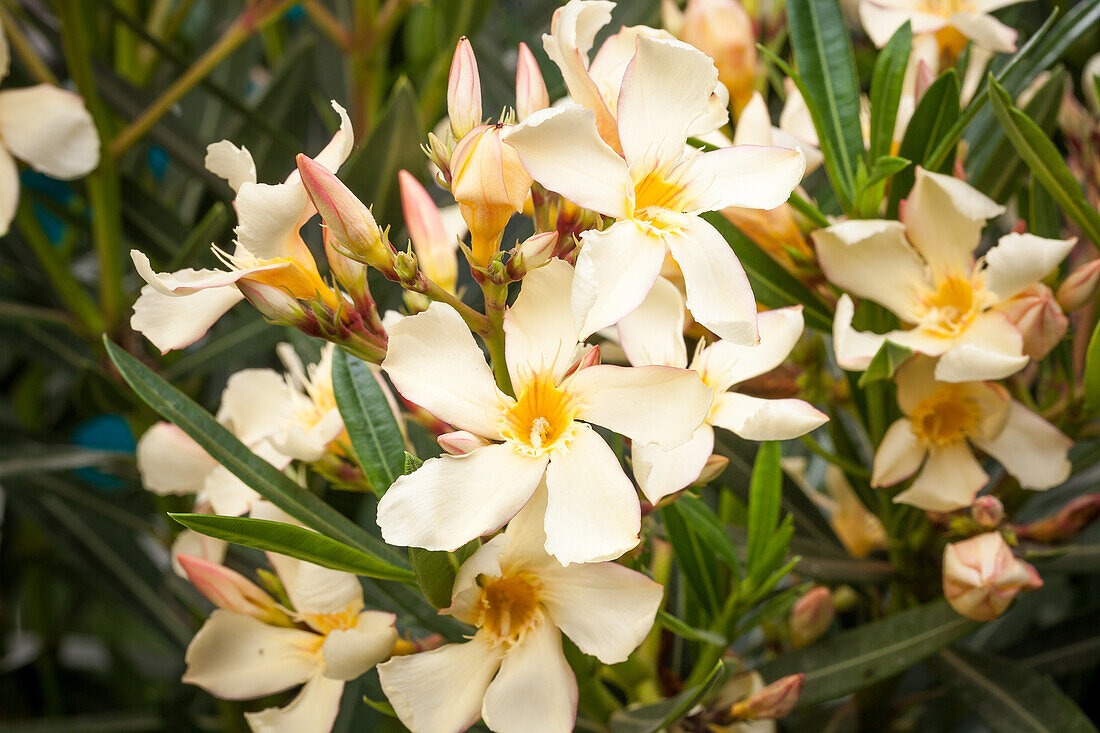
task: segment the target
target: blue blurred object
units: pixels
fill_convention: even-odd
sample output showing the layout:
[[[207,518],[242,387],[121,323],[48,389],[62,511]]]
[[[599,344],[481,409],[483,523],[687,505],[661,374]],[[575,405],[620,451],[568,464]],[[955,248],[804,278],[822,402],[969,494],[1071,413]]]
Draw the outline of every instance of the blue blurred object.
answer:
[[[302,20],[306,15],[305,8],[299,3],[297,3],[288,8],[284,15],[285,19],[289,22],[297,22]]]
[[[50,177],[26,167],[20,175],[20,183],[22,188],[28,191],[36,191],[56,201],[63,207],[68,206],[72,199],[74,194],[68,183]],[[35,202],[32,206],[32,210],[37,220],[51,243],[56,244],[60,242],[63,236],[66,225],[64,221],[45,207]]]
[[[125,419],[119,414],[105,414],[93,417],[79,424],[73,431],[71,438],[73,444],[84,448],[129,453],[133,453],[136,446],[134,435]],[[94,467],[78,469],[77,474],[79,478],[97,487],[108,489],[122,488],[124,484],[121,480]]]
[[[161,179],[165,175],[170,159],[167,153],[162,147],[155,145],[150,145],[147,154],[147,164],[154,178]]]

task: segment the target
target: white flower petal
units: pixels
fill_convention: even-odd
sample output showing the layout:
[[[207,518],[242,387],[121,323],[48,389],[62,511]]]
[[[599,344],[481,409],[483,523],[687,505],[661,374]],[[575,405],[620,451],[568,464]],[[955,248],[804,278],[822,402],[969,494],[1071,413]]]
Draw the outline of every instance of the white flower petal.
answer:
[[[547,469],[548,506],[544,525],[547,537],[546,551],[563,564],[593,562],[616,558],[639,544],[640,508],[635,490],[611,449],[591,427],[578,424],[566,452],[555,454]]]
[[[534,458],[519,454],[512,445],[505,443],[479,448],[461,457],[444,456],[431,459],[413,473],[399,477],[378,503],[378,523],[388,544],[452,551],[471,540],[496,530],[515,515],[531,497],[543,475],[547,461],[546,457]]]
[[[823,425],[829,418],[805,401],[794,399],[765,399],[734,392],[726,392],[716,395],[709,421],[712,425],[729,430],[744,439],[758,441],[792,439],[808,433]]]
[[[204,161],[205,168],[221,178],[225,179],[234,192],[238,191],[241,185],[246,182],[257,183],[257,175],[254,161],[249,151],[243,147],[238,147],[228,140],[223,140],[208,145]]]
[[[527,274],[523,280],[520,293],[515,302],[504,314],[505,356],[513,387],[518,395],[532,376],[549,371],[556,383],[570,367],[578,340],[570,299],[570,290],[573,278],[573,268],[563,260],[552,259],[543,266]]]
[[[329,733],[338,715],[345,683],[341,680],[330,679],[321,675],[317,675],[306,682],[299,694],[284,708],[270,708],[257,712],[244,714],[250,728],[255,733]]]
[[[510,521],[504,533],[499,534],[480,546],[459,568],[456,574],[452,589],[451,605],[440,611],[472,626],[477,626],[481,611],[482,589],[477,579],[482,575],[496,578],[503,576],[502,563],[504,553],[511,548],[512,542],[508,534],[525,513],[529,516],[528,508],[535,501],[533,497],[526,507]],[[540,512],[537,517],[538,533],[542,538],[538,546],[538,553],[545,557],[545,552],[542,546],[546,540],[541,528],[545,512],[545,496],[542,503]],[[535,494],[545,493],[545,489],[541,487]]]
[[[253,446],[279,431],[284,425],[294,404],[295,392],[281,375],[271,369],[245,369],[231,375],[222,394],[217,416],[218,421],[227,427],[243,443]]]
[[[659,277],[641,305],[619,322],[617,327],[619,340],[632,366],[656,365],[678,367],[687,367],[687,356],[683,333],[685,314],[684,299],[679,290],[669,281]]]
[[[262,260],[291,257],[294,252],[302,217],[311,205],[305,189],[300,181],[278,184],[255,183],[246,180],[241,185],[234,200],[234,204],[239,222],[233,231],[240,246],[256,257]]]
[[[181,554],[206,560],[218,564],[224,564],[228,545],[226,541],[213,538],[188,529],[185,529],[178,534],[172,544],[170,550],[172,568],[176,575],[186,580],[189,576],[178,559]]]
[[[327,145],[314,159],[318,163],[332,172],[336,173],[352,152],[354,145],[354,134],[351,121],[345,109],[334,101],[330,101],[331,108],[337,112],[340,119],[340,126]],[[291,175],[297,175],[297,169]]]
[[[831,283],[857,296],[873,300],[889,309],[905,321],[914,322],[920,319],[920,298],[927,289],[925,266],[905,237],[905,228],[899,222],[880,220],[850,220],[812,233],[822,270]]]
[[[737,119],[733,142],[733,146],[769,146],[773,145],[771,119],[766,102],[760,92],[754,91],[749,101],[743,109]]]
[[[1063,483],[1069,476],[1072,467],[1067,454],[1073,442],[1054,426],[1013,399],[1009,404],[1007,420],[1002,431],[992,440],[973,440],[974,444],[1000,462],[1010,474],[1018,480],[1024,489],[1045,490]]]
[[[977,317],[961,338],[962,343],[955,345],[940,358],[935,369],[936,380],[947,382],[959,382],[1002,379],[1016,373],[1027,364],[1029,357],[1022,355],[1023,342],[1021,334],[1001,313],[987,312]]]
[[[388,352],[382,367],[402,395],[447,423],[485,437],[497,437],[504,396],[496,387],[492,373],[466,324],[451,306],[433,302],[424,312],[403,319],[390,327]]]
[[[365,611],[360,614],[354,628],[332,630],[326,637],[322,647],[322,654],[325,661],[325,677],[341,680],[356,679],[368,670],[389,657],[398,638],[394,625],[396,620],[395,614],[376,611]]]
[[[144,285],[135,304],[130,324],[135,331],[141,333],[163,353],[185,347],[202,338],[213,324],[236,303],[244,298],[236,287],[211,289],[180,297],[162,294],[150,285]]]
[[[990,15],[974,12],[957,12],[950,17],[950,25],[974,42],[976,46],[986,50],[998,53],[1013,53],[1016,49],[1016,41],[1018,34],[1016,30],[1006,25]]]
[[[257,493],[223,466],[218,465],[207,476],[200,495],[203,500],[209,504],[214,514],[226,516],[239,516],[249,512],[254,504],[261,498]]]
[[[578,694],[575,676],[564,656],[561,645],[561,633],[554,625],[544,620],[526,634],[521,642],[511,648],[503,658],[499,673],[489,685],[482,706],[482,716],[487,727],[499,733],[567,733],[573,730],[577,710]]]
[[[756,302],[747,275],[730,246],[715,228],[701,218],[692,218],[679,232],[666,235],[665,240],[673,258],[683,273],[687,296],[686,303],[695,320],[723,339],[740,344],[751,344],[757,341],[757,315]]]
[[[49,84],[41,84],[31,87],[0,91],[0,138],[7,150],[39,171],[54,178],[71,179],[82,177],[94,169],[99,161],[100,142],[93,122],[80,96]]]
[[[474,724],[481,716],[482,702],[491,680],[501,665],[501,651],[492,647],[484,635],[478,634],[463,644],[449,644],[433,650],[406,656],[398,656],[378,666],[379,679],[384,692],[402,723],[417,733],[459,733]]]
[[[716,392],[724,392],[734,385],[772,371],[787,359],[805,329],[801,305],[761,312],[758,316],[759,343],[747,347],[724,341],[715,342],[698,353],[691,365]]]
[[[877,3],[866,0],[860,0],[859,5],[859,14],[864,29],[877,48],[882,48],[906,21],[912,22],[914,33],[924,33],[935,32],[946,25],[946,21],[931,14],[893,7],[882,7],[888,3]]]
[[[295,610],[300,614],[320,614],[339,613],[350,611],[356,612],[363,606],[362,587],[357,575],[324,567],[276,553],[267,553],[268,559],[280,579]],[[268,518],[260,512],[253,511],[252,516],[256,518]]]
[[[923,467],[909,488],[894,497],[894,502],[908,504],[927,511],[948,512],[967,507],[973,503],[975,497],[989,478],[964,440],[944,446],[938,446],[931,449]]]
[[[572,291],[572,306],[581,339],[586,339],[597,331],[615,324],[641,304],[659,275],[664,261],[666,249],[664,239],[630,220],[621,220],[604,231],[586,230],[582,236],[582,248],[577,258]]]
[[[871,483],[872,487],[891,486],[909,477],[920,468],[927,451],[919,442],[912,429],[912,423],[907,419],[899,419],[888,428],[874,456]]]
[[[0,146],[0,236],[7,234],[17,209],[19,200],[20,184],[17,165],[9,153]],[[0,38],[4,34],[0,32]]]
[[[663,587],[640,573],[611,562],[578,564],[548,569],[541,575],[545,584],[544,601],[551,619],[583,652],[595,656],[607,665],[624,661],[643,640],[652,627],[663,598]]]
[[[984,270],[987,288],[993,292],[1004,302],[1049,274],[1069,253],[1077,242],[1076,238],[1065,240],[1046,239],[1031,234],[1009,233],[1001,238],[998,243],[987,252],[984,258],[986,266]]]
[[[181,429],[173,424],[163,421],[154,424],[143,434],[136,447],[136,460],[139,473],[146,489],[160,495],[182,495],[195,494],[202,490],[204,482],[211,471],[220,464]]]
[[[602,426],[642,443],[656,443],[667,449],[686,442],[704,420],[710,407],[712,392],[694,371],[660,366],[624,367],[609,365],[596,365],[578,371],[567,384],[568,391],[582,399],[578,418]]]
[[[698,478],[713,451],[714,443],[714,433],[710,425],[703,423],[687,442],[677,447],[666,450],[655,444],[633,443],[631,447],[632,466],[635,479],[642,492],[651,503],[655,504],[661,499],[686,487]]]
[[[841,368],[852,371],[864,371],[886,340],[884,336],[868,332],[860,332],[853,329],[851,324],[854,316],[854,304],[849,295],[843,294],[838,300],[835,311],[833,327],[833,345],[836,361]]]
[[[634,193],[626,162],[599,137],[592,111],[577,105],[551,107],[534,113],[510,131],[506,139],[517,151],[524,166],[538,183],[583,208],[591,209],[616,218],[625,218],[632,207]]]
[[[228,271],[206,269],[196,270],[188,268],[172,273],[155,273],[147,256],[138,250],[130,250],[131,259],[139,276],[158,292],[170,296],[182,296],[197,293],[205,290],[230,286],[244,277],[257,272],[286,268],[287,262],[275,263]]]
[[[253,617],[217,608],[198,631],[188,647],[185,659],[187,668],[181,681],[196,685],[223,699],[248,699],[276,693],[302,683],[316,673],[321,663],[319,651],[322,637],[312,632],[291,628],[270,626]]]
[[[686,194],[690,202],[687,207],[693,210],[712,211],[732,206],[765,210],[772,209],[786,202],[803,177],[806,169],[806,158],[801,150],[783,147],[748,145],[735,145],[729,147],[700,154],[691,161],[691,182]]]

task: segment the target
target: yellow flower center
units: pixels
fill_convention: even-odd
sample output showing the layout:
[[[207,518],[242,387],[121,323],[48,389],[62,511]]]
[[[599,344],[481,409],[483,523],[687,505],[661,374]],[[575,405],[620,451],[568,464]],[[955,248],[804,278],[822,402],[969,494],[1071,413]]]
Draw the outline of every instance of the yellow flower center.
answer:
[[[979,431],[983,414],[983,407],[974,397],[973,391],[965,385],[951,384],[941,384],[933,395],[927,398],[919,404],[910,416],[913,431],[917,438],[926,446],[944,446],[958,441]]]
[[[316,613],[302,613],[299,618],[320,634],[325,635],[337,630],[345,630],[353,628],[357,625],[360,609],[350,606],[344,611],[324,614]]]
[[[325,305],[334,310],[339,307],[340,301],[334,292],[321,278],[315,268],[307,268],[290,258],[275,258],[262,264],[271,264],[285,262],[290,264],[286,267],[262,271],[248,275],[245,279],[284,290],[297,299],[308,300],[320,299]]]
[[[550,374],[541,374],[531,381],[520,394],[514,406],[508,409],[502,421],[501,436],[506,440],[512,442],[516,449],[524,454],[536,457],[554,448],[567,439],[579,407],[576,399],[567,392],[558,388],[554,383]]]
[[[980,310],[980,304],[973,284],[970,280],[950,275],[941,282],[938,289],[925,299],[926,313],[922,321],[928,329],[944,337],[954,337],[965,331]]]
[[[649,170],[633,184],[635,194],[633,219],[651,226],[660,231],[667,231],[678,227],[686,204],[683,199],[684,183],[677,167],[667,171]]]
[[[478,582],[483,587],[478,606],[478,626],[489,633],[496,643],[513,644],[519,641],[525,633],[536,624],[539,614],[539,599],[543,584],[534,576],[524,571],[497,578],[479,577]]]

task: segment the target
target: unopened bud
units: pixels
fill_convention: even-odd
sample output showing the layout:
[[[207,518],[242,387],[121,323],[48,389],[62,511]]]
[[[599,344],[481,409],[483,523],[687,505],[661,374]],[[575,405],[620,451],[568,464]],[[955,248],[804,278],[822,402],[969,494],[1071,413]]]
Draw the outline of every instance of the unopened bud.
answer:
[[[369,269],[366,265],[345,255],[336,249],[333,244],[333,236],[330,229],[325,228],[323,232],[323,241],[327,260],[332,274],[341,287],[346,290],[357,306],[372,302],[367,281]]]
[[[832,593],[827,587],[819,586],[810,590],[796,601],[790,612],[789,626],[792,648],[799,649],[808,646],[826,633],[835,618],[835,607]]]
[[[512,280],[520,280],[528,272],[546,263],[552,256],[557,245],[558,237],[557,232],[542,232],[532,236],[517,246],[515,252],[508,263],[508,274]]]
[[[683,23],[679,33],[681,39],[701,50],[713,59],[718,72],[719,80],[728,89],[736,109],[740,110],[750,101],[754,87],[756,68],[756,42],[752,19],[737,0],[689,0],[683,14]]]
[[[419,271],[417,259],[414,253],[407,251],[398,253],[395,258],[394,265],[394,270],[399,282],[404,285],[411,285],[416,282]]]
[[[483,119],[481,89],[478,68],[471,44],[466,37],[461,37],[458,43],[453,57],[448,82],[447,103],[451,129],[454,139],[460,139],[481,123]]]
[[[1023,354],[1037,360],[1043,358],[1062,340],[1068,328],[1068,320],[1049,287],[1041,283],[1037,283],[1030,286],[997,308],[1019,331],[1023,338]]]
[[[1069,274],[1058,288],[1056,297],[1063,310],[1067,312],[1075,311],[1083,307],[1093,300],[1100,285],[1100,257],[1090,261],[1079,267]]]
[[[488,445],[489,441],[466,431],[456,431],[438,436],[437,441],[441,448],[450,455],[457,456],[465,455],[477,449]]]
[[[976,499],[970,510],[972,520],[981,527],[988,530],[994,529],[999,526],[1005,515],[1005,509],[1003,504],[997,497],[990,495],[982,495]]]
[[[398,174],[402,206],[407,230],[420,266],[426,276],[438,284],[445,290],[453,294],[457,286],[458,271],[457,258],[458,240],[465,229],[452,225],[449,230],[440,211],[427,191],[408,171],[402,170]]]
[[[304,323],[312,320],[311,315],[303,308],[302,303],[284,288],[243,277],[235,284],[246,298],[266,319],[275,324],[297,327]]]
[[[421,149],[428,159],[432,167],[436,169],[434,176],[439,184],[445,188],[449,188],[451,183],[450,160],[452,153],[452,147],[432,132],[428,132],[428,144],[422,144]]]
[[[693,483],[694,486],[703,486],[717,479],[726,469],[729,463],[729,458],[716,454],[711,454],[707,459],[699,475]]]
[[[220,608],[251,616],[267,623],[279,625],[292,625],[289,619],[272,597],[242,575],[222,565],[205,559],[184,554],[180,554],[177,559],[193,585],[209,600]]]
[[[530,115],[549,106],[549,94],[539,67],[535,58],[527,45],[521,42],[519,46],[516,80],[516,110],[517,121],[522,121]]]
[[[795,707],[800,696],[804,680],[804,674],[796,674],[784,677],[754,693],[746,700],[733,705],[730,712],[734,720],[748,720],[779,719],[788,715]]]
[[[370,211],[330,170],[300,153],[297,157],[298,169],[307,192],[332,235],[344,251],[353,258],[385,272],[390,266],[391,251],[384,241],[383,233]]]
[[[500,258],[500,252],[488,263],[485,269],[487,279],[491,282],[497,285],[506,285],[509,281],[508,267]]]
[[[989,621],[1001,615],[1019,592],[1033,590],[1042,586],[1042,581],[1033,566],[1016,558],[999,532],[989,532],[957,543],[949,544],[945,548],[943,564],[943,589],[946,600],[959,614],[976,621]]]
[[[571,365],[562,378],[568,377],[581,370],[601,363],[601,348],[598,344],[591,347],[586,351]]]
[[[1100,493],[1092,493],[1073,499],[1053,516],[1026,524],[1015,526],[1015,532],[1018,537],[1047,543],[1065,540],[1073,537],[1090,524],[1100,515]]]

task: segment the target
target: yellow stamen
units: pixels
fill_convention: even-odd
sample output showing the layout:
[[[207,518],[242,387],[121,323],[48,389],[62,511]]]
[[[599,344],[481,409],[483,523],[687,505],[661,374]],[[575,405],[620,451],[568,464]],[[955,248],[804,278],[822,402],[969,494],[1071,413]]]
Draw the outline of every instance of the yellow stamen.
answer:
[[[506,412],[501,424],[501,437],[513,443],[517,450],[534,457],[538,456],[559,446],[568,436],[579,407],[576,399],[567,392],[558,388],[549,374],[542,374],[533,379],[523,390],[513,406]]]
[[[495,643],[511,645],[521,640],[524,634],[534,626],[539,616],[539,598],[543,585],[537,578],[529,573],[520,572],[498,578],[478,578],[482,585],[477,625],[489,633]]]
[[[983,415],[983,408],[975,398],[973,392],[967,385],[953,384],[940,384],[934,393],[919,404],[910,416],[913,433],[925,446],[944,446],[961,440],[978,432],[980,428]]]
[[[953,276],[949,276],[941,282],[938,289],[924,300],[927,310],[922,322],[929,330],[946,337],[956,336],[965,331],[980,310],[981,303],[973,283],[967,279]]]

